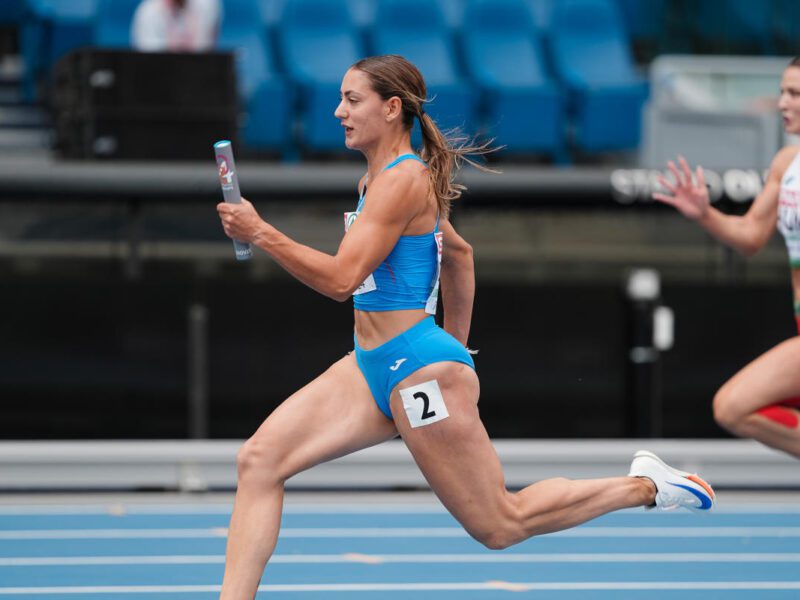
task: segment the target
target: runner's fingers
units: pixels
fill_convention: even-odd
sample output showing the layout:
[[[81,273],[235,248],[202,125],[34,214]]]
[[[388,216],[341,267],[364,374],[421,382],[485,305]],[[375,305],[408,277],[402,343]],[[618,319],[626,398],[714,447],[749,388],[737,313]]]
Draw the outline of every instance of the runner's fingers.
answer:
[[[659,175],[657,178],[658,183],[665,189],[672,193],[673,195],[677,193],[676,187],[668,180],[662,175]]]
[[[693,181],[692,177],[692,173],[687,162],[683,156],[679,156],[679,163],[681,167],[683,175],[684,175],[688,184],[691,185],[692,181]]]
[[[704,172],[701,166],[698,165],[696,172],[697,183],[700,188],[705,188],[706,184],[704,176]]]
[[[677,187],[684,187],[685,183],[683,179],[681,174],[675,164],[671,160],[668,163],[668,168],[672,173],[677,183]]]

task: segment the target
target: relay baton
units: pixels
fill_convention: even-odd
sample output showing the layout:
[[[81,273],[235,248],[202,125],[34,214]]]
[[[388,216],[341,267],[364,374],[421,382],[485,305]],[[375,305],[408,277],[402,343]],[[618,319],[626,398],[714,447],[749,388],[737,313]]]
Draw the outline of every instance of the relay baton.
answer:
[[[215,142],[214,146],[216,161],[218,166],[219,178],[225,202],[237,204],[241,202],[241,197],[238,179],[236,172],[231,142],[227,140]],[[234,239],[233,242],[236,259],[241,261],[251,259],[252,255],[252,251],[249,243],[245,243]]]

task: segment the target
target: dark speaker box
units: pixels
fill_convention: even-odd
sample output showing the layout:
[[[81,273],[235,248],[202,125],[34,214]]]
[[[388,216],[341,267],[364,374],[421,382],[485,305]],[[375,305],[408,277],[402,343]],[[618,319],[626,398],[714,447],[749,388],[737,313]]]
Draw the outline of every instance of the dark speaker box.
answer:
[[[97,111],[88,117],[78,117],[66,114],[59,117],[56,123],[59,150],[64,157],[73,158],[157,160],[204,160],[213,155],[212,146],[218,139],[236,139],[235,122],[227,116],[217,116],[206,114],[201,116],[183,115],[156,115],[148,112],[140,113],[132,111],[122,115],[115,112]]]
[[[236,140],[238,107],[234,62],[232,53],[143,53],[119,50],[80,49],[62,58],[54,69],[51,102],[55,115],[57,148],[64,157],[75,158],[162,159],[203,159],[209,156],[211,145],[219,139]]]
[[[116,108],[205,107],[209,109],[228,109],[237,105],[236,82],[233,54],[228,52],[178,53],[147,53],[123,50],[88,49],[76,50],[65,56],[55,65],[53,79],[53,102],[59,108],[89,107],[102,108]]]

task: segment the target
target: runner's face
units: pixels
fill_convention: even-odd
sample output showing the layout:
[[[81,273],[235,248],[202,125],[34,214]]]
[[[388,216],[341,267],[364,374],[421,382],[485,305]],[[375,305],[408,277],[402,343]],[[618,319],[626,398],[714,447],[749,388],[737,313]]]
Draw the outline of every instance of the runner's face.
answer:
[[[386,130],[385,103],[379,95],[372,88],[368,75],[360,70],[352,68],[347,71],[343,79],[340,92],[340,102],[334,114],[345,129],[345,144],[347,148],[361,150],[375,143]]]
[[[784,127],[787,133],[800,134],[800,67],[791,66],[784,71],[781,83],[781,92],[778,106],[782,116]]]

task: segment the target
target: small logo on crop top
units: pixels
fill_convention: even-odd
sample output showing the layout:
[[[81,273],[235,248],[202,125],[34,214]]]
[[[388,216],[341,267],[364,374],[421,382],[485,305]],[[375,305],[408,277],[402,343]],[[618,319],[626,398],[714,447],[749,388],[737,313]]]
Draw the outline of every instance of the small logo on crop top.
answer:
[[[348,212],[344,213],[345,232],[348,232],[350,228],[353,224],[358,216],[358,211]]]
[[[793,175],[791,175],[783,181],[783,184],[786,185],[790,184],[795,178],[795,176]]]
[[[397,371],[400,367],[407,359],[408,358],[401,358],[396,361],[394,365],[389,367],[391,371]]]

